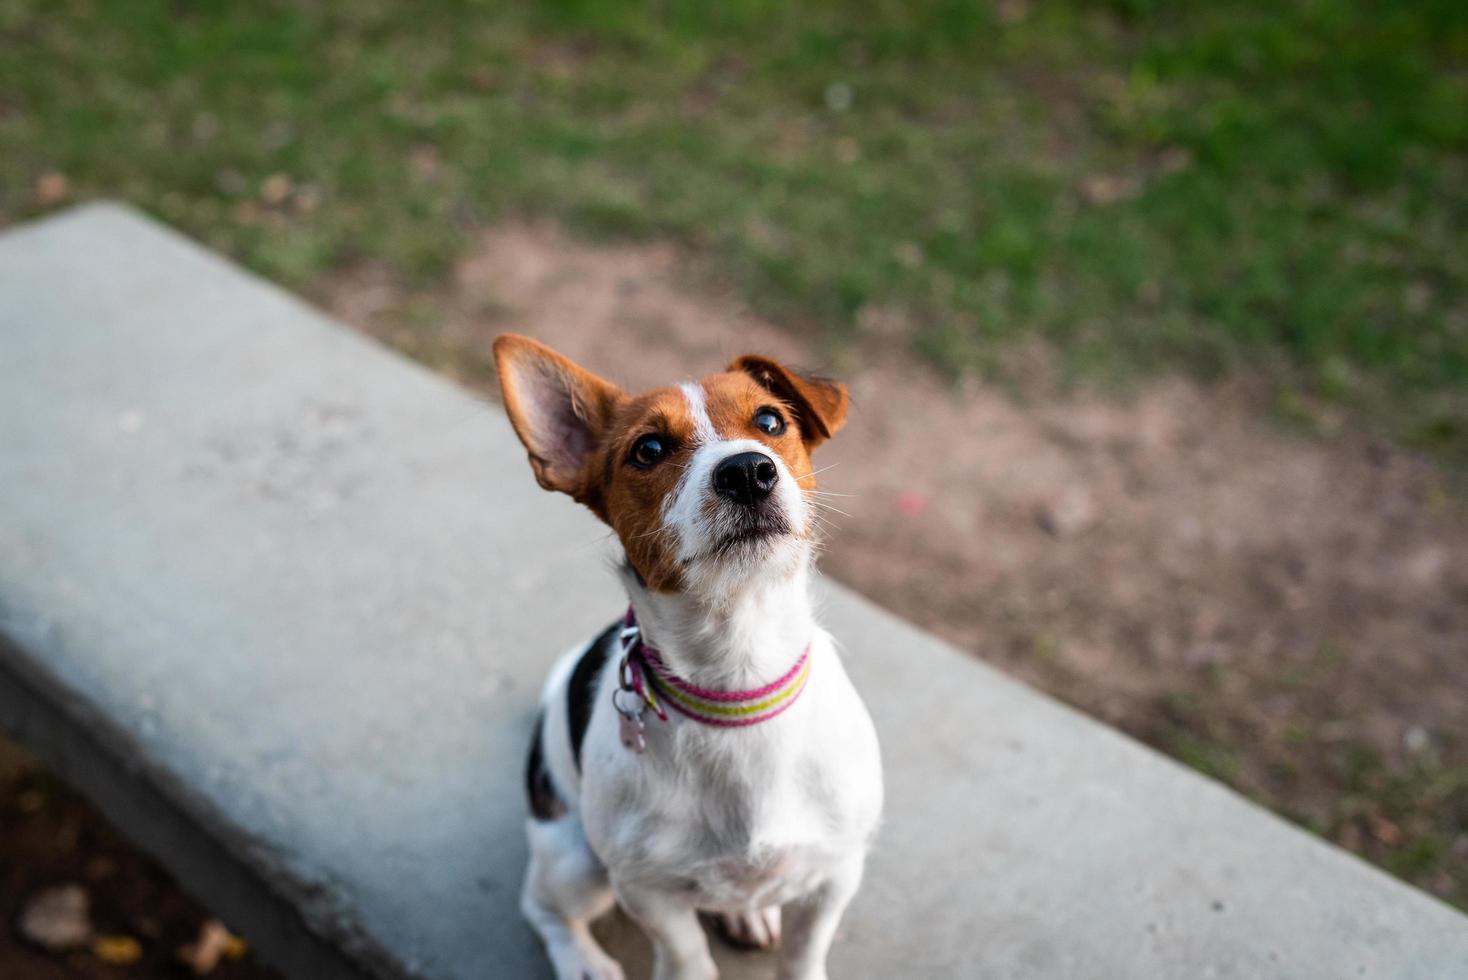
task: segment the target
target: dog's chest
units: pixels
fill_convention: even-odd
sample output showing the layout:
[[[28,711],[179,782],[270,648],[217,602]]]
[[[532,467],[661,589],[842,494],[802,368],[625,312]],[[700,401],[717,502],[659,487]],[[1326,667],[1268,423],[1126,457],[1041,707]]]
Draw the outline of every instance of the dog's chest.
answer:
[[[731,910],[780,904],[811,891],[828,874],[833,857],[829,840],[822,840],[822,828],[828,824],[819,806],[794,795],[786,799],[762,797],[755,806],[750,800],[706,799],[701,807],[679,819],[655,823],[657,840],[648,857],[663,875],[689,890],[700,908]]]
[[[774,845],[740,856],[730,855],[718,860],[701,862],[684,871],[697,906],[708,910],[729,911],[783,904],[813,890],[827,876],[829,860],[824,853],[809,845]]]
[[[688,894],[700,908],[735,909],[782,903],[812,890],[829,872],[834,861],[862,838],[861,829],[845,827],[844,801],[823,773],[822,761],[799,752],[757,759],[732,754],[720,759],[720,751],[703,745],[701,752],[678,755],[703,759],[702,766],[652,769],[631,782],[637,790],[622,796],[611,809],[588,807],[587,822],[598,851],[615,872]]]

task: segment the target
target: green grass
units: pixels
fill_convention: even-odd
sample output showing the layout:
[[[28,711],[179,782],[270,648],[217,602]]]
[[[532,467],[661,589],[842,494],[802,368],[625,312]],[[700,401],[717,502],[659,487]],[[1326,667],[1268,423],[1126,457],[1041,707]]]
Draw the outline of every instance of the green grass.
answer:
[[[1344,718],[1310,720],[1308,710],[1287,723],[1258,706],[1268,698],[1232,699],[1207,680],[1195,688],[1172,691],[1158,701],[1155,714],[1135,732],[1182,763],[1278,811],[1309,830],[1343,846],[1455,906],[1468,910],[1468,863],[1461,858],[1468,841],[1468,769],[1452,761],[1461,758],[1461,735],[1449,731],[1393,758],[1355,732]],[[1329,651],[1323,651],[1319,695],[1335,701],[1341,680]]]
[[[809,3],[573,0],[542,4],[352,2],[164,3],[141,0],[0,0],[0,210],[14,220],[45,210],[35,188],[46,173],[65,174],[73,196],[121,195],[298,289],[361,256],[385,261],[419,283],[443,276],[478,226],[510,213],[552,214],[591,234],[677,237],[701,251],[762,310],[843,340],[859,332],[873,310],[902,315],[918,348],[956,372],[994,370],[1012,341],[1044,338],[1067,368],[1096,379],[1181,367],[1208,376],[1266,366],[1291,404],[1329,398],[1363,410],[1393,432],[1455,451],[1468,443],[1463,394],[1468,385],[1468,8],[1460,1],[1285,0],[1236,2],[895,0]]]

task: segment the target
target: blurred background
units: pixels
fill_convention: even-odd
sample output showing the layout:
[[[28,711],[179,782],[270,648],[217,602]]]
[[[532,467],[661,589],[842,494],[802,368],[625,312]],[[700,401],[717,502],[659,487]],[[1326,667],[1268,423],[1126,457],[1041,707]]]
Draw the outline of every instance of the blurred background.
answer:
[[[858,410],[822,479],[845,498],[823,568],[889,607],[1449,902],[1468,909],[1468,67],[1468,6],[1457,0],[1389,4],[1362,0],[995,0],[466,3],[0,0],[0,227],[98,196],[123,198],[409,355],[493,397],[488,340],[506,328],[535,334],[614,379],[640,385],[712,369],[746,348],[821,366],[852,381]],[[0,750],[0,975],[20,977],[189,975],[209,918],[16,746]],[[22,925],[61,884],[80,886],[98,942],[54,954]],[[265,977],[235,943],[204,973]]]

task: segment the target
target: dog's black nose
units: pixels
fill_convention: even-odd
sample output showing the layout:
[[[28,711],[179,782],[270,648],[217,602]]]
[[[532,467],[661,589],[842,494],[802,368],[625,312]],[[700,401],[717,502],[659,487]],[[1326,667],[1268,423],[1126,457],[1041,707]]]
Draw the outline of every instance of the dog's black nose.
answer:
[[[774,462],[763,453],[750,451],[733,455],[720,462],[714,471],[714,486],[717,493],[747,507],[754,507],[770,495],[778,480],[778,470]]]

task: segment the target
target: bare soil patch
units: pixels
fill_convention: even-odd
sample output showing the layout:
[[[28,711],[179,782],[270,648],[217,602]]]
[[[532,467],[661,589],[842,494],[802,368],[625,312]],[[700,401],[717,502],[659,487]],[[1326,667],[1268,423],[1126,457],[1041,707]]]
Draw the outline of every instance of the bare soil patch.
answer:
[[[836,373],[851,382],[856,407],[848,427],[818,458],[825,488],[842,493],[824,571],[978,656],[1178,757],[1449,901],[1468,906],[1468,509],[1429,459],[1346,431],[1325,442],[1289,434],[1259,409],[1259,392],[1243,381],[1205,387],[1174,378],[1147,384],[1126,398],[1063,394],[1042,381],[1021,400],[986,386],[953,387],[905,353],[901,323],[869,310],[863,340],[838,345],[766,323],[702,275],[690,286],[690,259],[672,245],[588,246],[551,225],[520,223],[489,230],[450,284],[428,292],[410,292],[382,268],[364,264],[321,285],[318,296],[337,316],[494,396],[488,344],[505,329],[536,336],[610,378],[635,388],[716,370],[740,352],[757,351]]]

